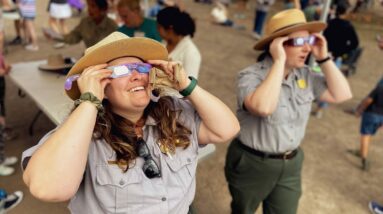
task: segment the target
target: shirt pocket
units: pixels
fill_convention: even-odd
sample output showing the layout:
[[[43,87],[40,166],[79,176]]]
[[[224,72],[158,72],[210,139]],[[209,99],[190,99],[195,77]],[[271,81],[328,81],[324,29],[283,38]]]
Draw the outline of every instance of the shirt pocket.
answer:
[[[195,154],[185,154],[181,152],[182,153],[176,156],[171,159],[167,157],[165,160],[170,169],[171,173],[173,174],[169,176],[173,176],[176,180],[178,186],[182,187],[183,191],[185,192],[189,187],[193,181],[194,178],[196,173],[197,161],[197,155]]]
[[[111,213],[125,213],[129,210],[136,210],[142,207],[144,199],[143,193],[142,182],[143,181],[142,174],[138,171],[136,171],[141,169],[135,168],[131,168],[125,174],[117,165],[98,165],[96,173],[96,182],[95,193],[101,204],[104,209]]]
[[[296,99],[299,106],[300,105],[310,105],[314,100],[314,94],[310,91],[304,91],[306,92],[301,92],[297,93]]]
[[[268,123],[277,125],[280,124],[284,124],[288,122],[289,122],[290,118],[289,109],[286,103],[282,102],[279,102],[274,112],[270,115],[265,117],[264,120]]]
[[[312,103],[314,100],[314,96],[312,92],[308,90],[306,91],[304,91],[297,93],[296,97],[296,101],[298,106],[298,111],[304,115],[308,115],[311,110]]]

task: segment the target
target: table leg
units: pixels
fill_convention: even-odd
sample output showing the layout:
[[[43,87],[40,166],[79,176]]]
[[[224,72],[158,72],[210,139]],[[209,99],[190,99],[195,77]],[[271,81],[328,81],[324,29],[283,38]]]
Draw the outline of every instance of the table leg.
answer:
[[[41,114],[42,112],[43,111],[39,110],[34,117],[29,127],[29,135],[32,136],[33,136],[33,128],[35,123]]]

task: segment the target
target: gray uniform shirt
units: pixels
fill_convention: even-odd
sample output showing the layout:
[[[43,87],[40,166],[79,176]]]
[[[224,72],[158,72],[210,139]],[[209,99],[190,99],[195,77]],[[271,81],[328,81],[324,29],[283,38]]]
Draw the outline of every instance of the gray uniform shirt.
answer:
[[[264,117],[254,115],[244,109],[244,101],[247,95],[255,91],[266,77],[272,65],[272,59],[268,56],[266,59],[242,70],[238,76],[238,105],[237,116],[241,126],[239,138],[245,145],[257,150],[269,153],[283,153],[295,149],[299,146],[304,135],[313,100],[320,97],[327,87],[324,76],[312,72],[309,67],[304,67],[299,69],[295,69],[289,74],[288,78],[283,80],[280,94],[277,106],[275,110],[271,115]]]
[[[164,214],[171,213],[178,214],[187,213],[194,198],[196,185],[195,178],[197,163],[197,158],[199,147],[197,139],[201,119],[189,102],[179,99],[175,99],[175,103],[176,109],[182,109],[179,121],[187,127],[192,133],[190,137],[191,143],[187,149],[177,148],[176,154],[171,158],[161,152],[157,143],[157,122],[149,116],[143,128],[144,137],[153,158],[160,167],[162,174],[160,178],[156,178],[150,179],[146,177],[142,169],[144,162],[143,158],[138,157],[135,164],[124,174],[117,165],[108,164],[108,160],[115,160],[116,155],[114,151],[104,140],[92,140],[88,154],[88,159],[82,182],[76,194],[71,200],[69,206],[71,213],[77,213],[81,214],[88,213],[96,214],[113,213],[143,213],[148,214],[159,213]],[[22,158],[30,157],[46,140],[53,132],[54,130],[49,133],[35,146],[25,151]]]

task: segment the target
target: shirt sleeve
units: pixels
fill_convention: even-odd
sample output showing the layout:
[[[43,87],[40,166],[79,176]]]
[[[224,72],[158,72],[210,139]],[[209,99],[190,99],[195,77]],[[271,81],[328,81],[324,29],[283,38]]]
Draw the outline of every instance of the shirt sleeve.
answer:
[[[237,89],[237,96],[238,106],[239,108],[243,108],[243,106],[245,99],[250,93],[254,92],[259,85],[260,85],[264,78],[264,77],[257,72],[257,65],[256,68],[255,72],[252,67],[247,68],[239,73],[238,75],[237,82],[238,80]]]
[[[41,145],[43,145],[50,136],[55,132],[57,128],[55,128],[49,132],[34,146],[26,150],[22,153],[21,166],[22,170],[25,170],[27,166],[30,159],[35,152],[39,149]]]
[[[82,41],[82,36],[81,32],[85,30],[83,29],[87,29],[87,26],[86,28],[84,20],[85,19],[81,20],[80,24],[75,27],[71,32],[65,35],[64,36],[63,41],[68,44],[76,44]]]
[[[373,100],[377,94],[378,89],[377,91],[378,87],[377,87],[375,88],[369,93],[368,97],[372,98]]]
[[[198,147],[198,139],[199,129],[202,121],[197,111],[195,110],[190,101],[184,99],[173,97],[175,106],[176,109],[181,110],[181,113],[179,118],[179,122],[189,129],[192,133],[192,135],[191,140],[194,145],[194,146]]]
[[[312,77],[310,78],[313,86],[313,93],[316,100],[318,100],[321,96],[327,89],[327,85],[325,77],[321,74],[315,73],[311,71],[309,71],[309,75]]]
[[[348,48],[349,50],[347,51],[351,51],[355,49],[359,46],[359,40],[356,32],[354,27],[353,27],[350,22],[349,27],[349,33],[345,35],[348,35],[349,36],[348,40],[347,40],[349,44],[348,43]]]
[[[106,26],[109,26],[109,31],[113,32],[117,30],[118,28],[118,26],[115,21],[109,19],[108,25]]]
[[[153,29],[153,33],[152,31],[153,37],[156,41],[157,41],[161,42],[162,40],[162,39],[156,27],[154,28]]]
[[[201,64],[201,56],[199,52],[192,49],[189,49],[185,54],[184,59],[186,59],[184,64],[183,65],[184,69],[185,69],[189,76],[194,76],[192,77],[198,78],[200,66]]]

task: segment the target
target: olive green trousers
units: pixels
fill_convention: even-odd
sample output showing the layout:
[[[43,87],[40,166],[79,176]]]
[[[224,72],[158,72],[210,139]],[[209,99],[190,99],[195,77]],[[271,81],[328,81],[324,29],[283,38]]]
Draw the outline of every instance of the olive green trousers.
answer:
[[[257,156],[250,152],[245,150],[241,147],[238,139],[234,139],[229,146],[226,159],[225,171],[225,175],[229,185],[229,189],[232,197],[231,208],[233,214],[254,214],[254,213],[262,201],[263,213],[268,214],[294,214],[297,212],[298,204],[301,194],[301,174],[302,164],[304,157],[303,152],[300,148],[295,157],[289,160],[264,158]]]

